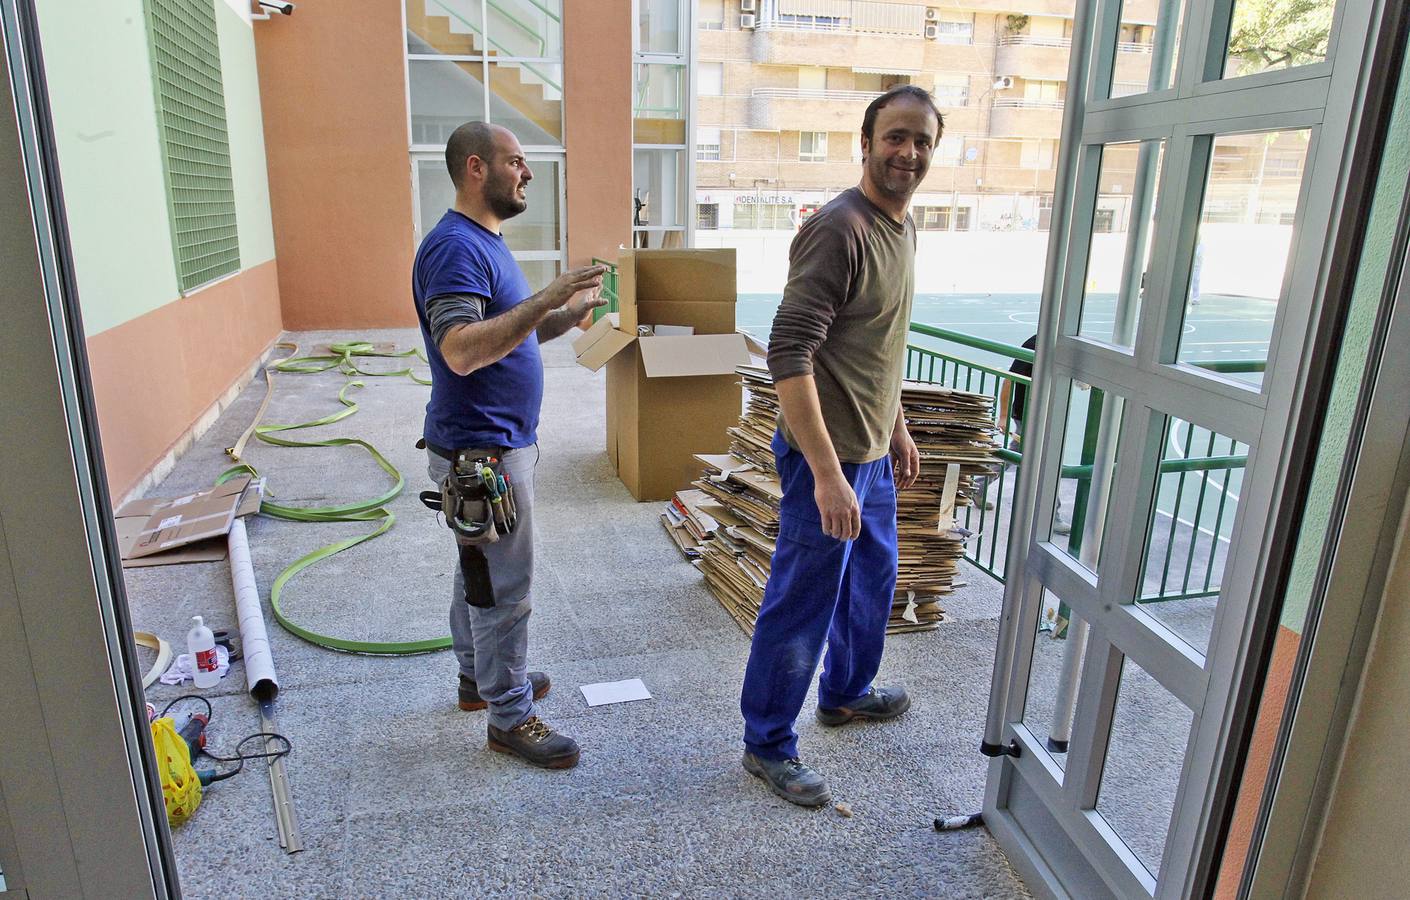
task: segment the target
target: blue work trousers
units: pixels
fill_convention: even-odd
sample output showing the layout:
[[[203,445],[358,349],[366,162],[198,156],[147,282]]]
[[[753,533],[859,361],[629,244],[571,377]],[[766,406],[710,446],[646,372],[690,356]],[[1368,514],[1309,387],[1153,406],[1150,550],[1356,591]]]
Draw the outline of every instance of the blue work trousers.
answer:
[[[747,749],[760,758],[778,760],[798,757],[795,724],[825,646],[827,653],[819,689],[819,706],[838,708],[867,695],[879,666],[898,573],[896,499],[890,456],[867,463],[843,463],[842,470],[857,496],[861,513],[861,532],[855,541],[840,541],[824,534],[814,494],[815,481],[803,455],[776,433],[772,443],[784,492],[780,512],[780,532],[746,670],[741,701]]]

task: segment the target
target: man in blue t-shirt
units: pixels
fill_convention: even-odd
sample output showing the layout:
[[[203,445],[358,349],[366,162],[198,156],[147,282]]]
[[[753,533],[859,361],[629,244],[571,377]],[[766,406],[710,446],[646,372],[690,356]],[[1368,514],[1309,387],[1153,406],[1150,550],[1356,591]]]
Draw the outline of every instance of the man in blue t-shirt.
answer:
[[[537,717],[534,702],[549,690],[549,678],[542,672],[528,672],[526,658],[533,557],[534,470],[539,455],[536,432],[543,392],[543,371],[538,344],[566,333],[606,301],[598,296],[604,266],[571,269],[534,295],[500,232],[502,223],[527,209],[525,188],[533,176],[517,139],[505,128],[478,122],[459,126],[446,144],[446,163],[457,193],[455,204],[421,242],[413,272],[413,294],[433,376],[423,433],[432,481],[441,482],[458,450],[499,458],[513,490],[518,514],[515,530],[480,548],[488,574],[469,589],[489,596],[469,596],[460,565],[456,565],[450,614],[452,643],[459,665],[459,707],[466,710],[489,709],[488,746],[546,768],[570,768],[578,763],[579,746]]]

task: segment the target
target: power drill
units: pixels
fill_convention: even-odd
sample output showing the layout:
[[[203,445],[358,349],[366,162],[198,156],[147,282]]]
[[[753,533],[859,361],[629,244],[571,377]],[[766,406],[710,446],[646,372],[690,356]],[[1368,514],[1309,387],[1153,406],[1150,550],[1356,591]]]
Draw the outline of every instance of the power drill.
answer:
[[[202,753],[207,741],[206,730],[210,719],[205,713],[195,712],[180,712],[173,716],[173,727],[188,747],[190,760],[194,769],[198,755]],[[203,787],[208,786],[215,779],[216,769],[195,769],[198,779]]]

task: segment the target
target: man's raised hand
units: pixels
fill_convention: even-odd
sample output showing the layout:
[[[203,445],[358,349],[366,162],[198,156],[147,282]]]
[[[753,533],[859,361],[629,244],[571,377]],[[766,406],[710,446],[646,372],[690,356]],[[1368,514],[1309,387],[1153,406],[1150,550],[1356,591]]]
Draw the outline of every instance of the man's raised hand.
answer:
[[[562,274],[547,286],[541,294],[550,307],[555,309],[564,306],[579,292],[592,291],[600,286],[607,267],[602,265],[594,265],[570,269]]]

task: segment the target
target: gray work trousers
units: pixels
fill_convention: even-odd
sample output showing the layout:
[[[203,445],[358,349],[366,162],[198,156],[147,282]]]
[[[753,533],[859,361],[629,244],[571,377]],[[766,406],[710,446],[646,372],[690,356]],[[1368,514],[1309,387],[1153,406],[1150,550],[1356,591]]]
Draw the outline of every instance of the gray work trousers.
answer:
[[[457,547],[449,617],[452,643],[462,676],[475,680],[480,696],[488,702],[489,724],[504,730],[513,729],[536,712],[527,675],[528,624],[532,605],[534,474],[539,455],[538,445],[507,451],[502,457],[504,472],[513,486],[518,520],[513,532],[490,544],[481,545],[488,564],[496,604],[491,608],[471,607],[466,601]],[[449,471],[451,461],[428,451],[428,474],[438,486]]]

